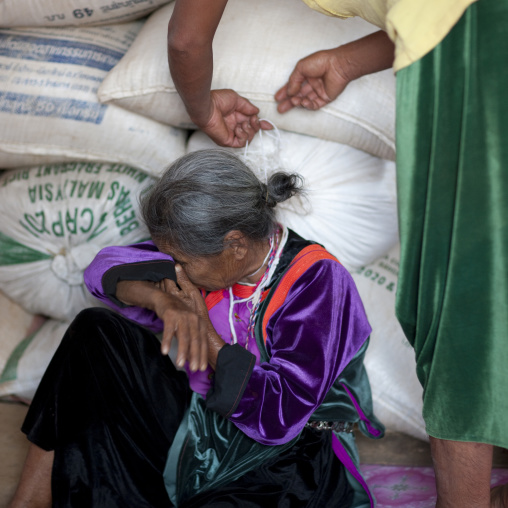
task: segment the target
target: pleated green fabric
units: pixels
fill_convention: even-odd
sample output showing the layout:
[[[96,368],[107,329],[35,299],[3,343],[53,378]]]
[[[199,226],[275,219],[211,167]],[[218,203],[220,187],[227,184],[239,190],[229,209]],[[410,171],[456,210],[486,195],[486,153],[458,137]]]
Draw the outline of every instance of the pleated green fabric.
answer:
[[[397,298],[397,316],[416,353],[418,377],[424,388],[424,417],[429,435],[437,438],[488,443],[508,448],[508,1],[481,0],[472,5],[440,45],[422,59],[397,73],[397,167],[401,252],[401,261]]]

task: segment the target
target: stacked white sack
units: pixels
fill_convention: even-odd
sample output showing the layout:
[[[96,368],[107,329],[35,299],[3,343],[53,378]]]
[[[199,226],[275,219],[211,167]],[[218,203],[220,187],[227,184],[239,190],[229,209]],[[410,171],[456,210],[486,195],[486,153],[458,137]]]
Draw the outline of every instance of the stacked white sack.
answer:
[[[136,19],[147,15],[156,9],[172,0],[61,0],[0,0],[0,27],[57,26],[79,26],[118,23]]]
[[[170,162],[184,153],[187,131],[170,127],[112,105],[98,103],[97,89],[107,73],[122,57],[140,30],[142,21],[90,28],[64,28],[0,29],[0,168],[26,167],[30,165],[81,160],[114,162],[132,165],[156,175]]]
[[[69,321],[83,308],[97,305],[98,301],[89,294],[83,283],[83,272],[101,248],[111,245],[123,245],[146,240],[149,235],[140,217],[138,197],[153,184],[154,179],[138,169],[118,164],[77,162],[65,164],[44,166],[6,171],[0,177],[0,201],[2,209],[2,220],[0,224],[0,288],[6,295],[29,311],[57,319]]]
[[[250,167],[255,170],[262,181],[266,180],[265,169],[268,176],[276,170],[299,173],[304,179],[306,194],[304,198],[294,197],[278,206],[278,219],[305,238],[314,240],[322,244],[331,252],[349,269],[355,269],[373,261],[385,253],[398,242],[398,233],[395,172],[395,164],[346,145],[290,132],[274,130],[262,132],[255,137],[248,149],[228,149],[244,158]],[[217,147],[204,133],[197,131],[190,136],[187,148],[187,152]]]
[[[282,115],[277,113],[274,94],[285,83],[298,60],[315,51],[338,46],[377,30],[374,26],[358,18],[343,20],[328,17],[311,10],[302,1],[288,0],[236,0],[228,3],[214,39],[214,69],[212,88],[232,88],[260,108],[260,116],[269,118],[282,129],[347,144],[385,159],[394,159],[395,78],[391,70],[366,76],[351,83],[339,98],[320,110],[314,112],[296,109]],[[170,125],[193,128],[169,73],[167,62],[166,37],[167,25],[173,9],[171,4],[161,8],[150,16],[136,40],[119,64],[110,72],[100,87],[98,94],[100,102],[115,104]]]
[[[35,322],[42,323],[39,317],[35,316],[7,297],[4,293],[0,292],[0,317],[1,329],[0,352],[0,396],[8,395],[13,393],[10,387],[16,378],[16,369],[15,365],[18,357],[22,354],[23,345],[23,341],[31,331],[34,326]]]
[[[23,337],[7,358],[6,366],[0,373],[0,397],[15,396],[28,402],[32,399],[42,377],[69,324],[48,318],[37,330]]]
[[[374,262],[359,269],[352,274],[366,310],[369,321],[373,329],[370,344],[366,354],[365,364],[372,387],[374,407],[376,414],[389,430],[402,432],[423,440],[428,440],[422,415],[423,399],[423,391],[416,374],[416,364],[414,351],[406,339],[395,315],[395,297],[397,286],[400,255],[400,247],[398,243],[389,253]]]

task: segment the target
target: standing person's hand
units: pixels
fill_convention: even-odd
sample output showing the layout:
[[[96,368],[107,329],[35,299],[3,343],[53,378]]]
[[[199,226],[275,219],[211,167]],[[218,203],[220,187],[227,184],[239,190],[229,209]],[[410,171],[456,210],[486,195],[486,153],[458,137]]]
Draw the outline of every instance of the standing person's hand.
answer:
[[[345,67],[340,54],[340,47],[333,50],[325,50],[314,53],[302,59],[298,62],[285,85],[276,92],[275,99],[279,103],[277,108],[280,113],[284,113],[295,107],[300,107],[311,110],[317,110],[334,100],[345,88],[350,81],[345,71]]]
[[[207,122],[197,126],[202,130],[216,143],[220,146],[236,147],[243,147],[246,143],[251,141],[256,133],[261,129],[267,130],[272,129],[272,125],[265,121],[260,121],[258,117],[259,109],[245,98],[239,95],[235,91],[228,89],[210,91],[211,101],[211,109],[210,116]]]
[[[242,147],[252,140],[258,129],[271,129],[269,122],[260,122],[258,118],[259,109],[246,99],[230,89],[211,90],[213,71],[213,39],[228,0],[175,0],[173,12],[168,25],[168,63],[172,79],[190,117],[194,124],[220,146]]]
[[[384,31],[379,31],[333,49],[319,51],[300,60],[291,74],[287,83],[276,92],[275,98],[278,103],[278,113],[284,113],[295,107],[301,107],[311,110],[316,110],[336,99],[343,91],[350,82],[365,75],[381,71],[392,66],[394,57],[394,44]]]

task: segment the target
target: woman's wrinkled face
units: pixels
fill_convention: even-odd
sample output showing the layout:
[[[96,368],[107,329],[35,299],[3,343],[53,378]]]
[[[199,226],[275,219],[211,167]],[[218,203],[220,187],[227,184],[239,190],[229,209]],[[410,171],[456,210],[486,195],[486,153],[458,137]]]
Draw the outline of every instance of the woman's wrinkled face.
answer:
[[[227,288],[231,286],[240,280],[244,274],[243,264],[237,261],[233,253],[231,248],[226,248],[220,255],[201,257],[193,257],[185,254],[172,247],[156,242],[158,249],[162,252],[171,256],[176,263],[180,264],[191,282],[197,287],[206,291],[214,291]]]

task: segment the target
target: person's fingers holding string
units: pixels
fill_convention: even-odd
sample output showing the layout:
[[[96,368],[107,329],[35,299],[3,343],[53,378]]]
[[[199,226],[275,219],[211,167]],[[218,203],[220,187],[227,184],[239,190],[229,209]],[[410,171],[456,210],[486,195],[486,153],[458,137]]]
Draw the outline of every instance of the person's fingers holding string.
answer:
[[[272,129],[272,126],[268,122],[260,121],[258,117],[259,109],[249,101],[232,90],[229,89],[211,90],[211,98],[212,102],[211,115],[206,124],[199,126],[212,140],[220,146],[243,147],[246,143],[251,141],[256,133],[261,129]]]

